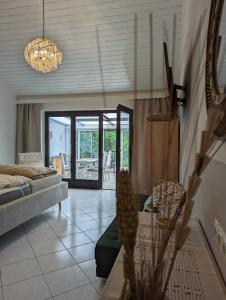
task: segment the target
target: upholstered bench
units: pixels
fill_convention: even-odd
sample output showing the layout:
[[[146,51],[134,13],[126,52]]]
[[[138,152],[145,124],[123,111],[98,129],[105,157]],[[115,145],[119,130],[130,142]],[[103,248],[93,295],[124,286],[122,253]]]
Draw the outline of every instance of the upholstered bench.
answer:
[[[98,277],[102,277],[107,278],[109,275],[116,259],[117,257],[122,244],[120,240],[118,235],[117,222],[116,218],[115,218],[106,230],[98,241],[95,248],[96,270],[96,274]],[[146,201],[147,197],[146,195],[137,195],[138,207],[138,208],[141,212],[143,210],[144,202]]]

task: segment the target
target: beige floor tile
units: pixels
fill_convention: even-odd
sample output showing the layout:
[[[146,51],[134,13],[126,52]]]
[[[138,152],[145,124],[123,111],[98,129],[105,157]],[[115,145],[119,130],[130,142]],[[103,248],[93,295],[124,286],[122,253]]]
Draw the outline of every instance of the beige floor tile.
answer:
[[[89,216],[90,215],[84,213],[83,215],[72,215],[70,216],[70,220],[75,224],[77,225],[77,223],[82,222],[92,221],[93,219],[93,218]]]
[[[45,276],[49,275],[49,280],[52,281],[52,286],[61,291],[61,297],[67,297],[64,299],[82,299],[84,294],[86,300],[95,299],[96,294],[92,292],[88,293],[79,287],[89,284],[89,280],[80,268],[76,265],[76,261],[79,263],[93,259],[95,245],[87,236],[80,232],[80,228],[76,227],[76,223],[88,224],[86,228],[92,228],[106,226],[112,217],[106,217],[106,213],[110,214],[109,211],[115,211],[115,201],[114,192],[104,191],[69,189],[69,198],[62,203],[62,211],[59,211],[57,204],[38,216],[0,237],[0,266],[4,272],[4,282],[11,284],[4,286],[5,300],[32,300],[53,299],[43,278],[38,272],[41,271],[32,263],[35,253],[44,272],[49,272]],[[90,278],[94,279],[94,268],[88,265],[83,265],[84,270]],[[67,246],[74,247],[67,250],[71,252],[71,257],[55,233],[64,241]],[[87,231],[94,240],[98,237],[95,230]],[[93,284],[98,291],[96,279]],[[1,294],[1,283],[0,286],[0,300],[3,300]],[[25,267],[25,261],[31,261]],[[18,280],[23,280],[19,282],[14,282]],[[95,221],[92,216],[97,219]]]
[[[95,253],[95,244],[93,243],[89,243],[91,244],[80,245],[82,246],[75,247],[68,249],[68,250],[78,264],[79,263],[89,260],[94,259]]]
[[[24,246],[7,249],[3,249],[5,250],[0,251],[0,267],[5,265],[20,261],[34,257],[34,254],[31,247],[28,245]]]
[[[50,298],[51,296],[50,292],[42,275],[31,279],[25,280],[18,283],[3,287],[3,290],[4,300],[42,300]]]
[[[2,280],[2,285],[8,285],[17,282],[34,277],[42,274],[41,270],[36,259],[34,258],[32,259],[26,260],[8,265],[5,266],[1,268]]]
[[[109,226],[112,221],[113,221],[114,217],[103,217],[105,218],[101,218],[97,220],[98,226],[98,228],[107,227]]]
[[[67,267],[75,264],[75,262],[67,250],[62,250],[64,251],[60,251],[45,255],[38,257],[37,258],[43,272],[44,273],[46,273],[57,270],[58,269]]]
[[[108,217],[112,217],[112,215],[104,211],[100,210],[100,211],[89,213],[88,214],[89,216],[96,220],[98,220],[100,218]]]
[[[85,213],[85,212],[76,207],[69,206],[71,207],[65,208],[63,209],[64,213],[67,217],[74,216],[76,217],[77,216],[86,214]]]
[[[97,206],[90,206],[92,207],[88,207],[83,211],[88,214],[93,213],[97,213],[99,210]]]
[[[81,287],[60,295],[54,298],[54,300],[98,300],[99,298],[99,296],[96,291],[93,287],[92,285],[86,285]]]
[[[97,229],[86,231],[85,234],[94,242],[98,241],[99,239],[106,230],[106,228],[104,227],[102,228]]]
[[[107,279],[103,278],[100,278],[95,281],[91,283],[93,284],[93,285],[99,294],[101,293],[106,283]]]
[[[21,233],[21,231],[16,231],[14,230],[13,232],[11,231],[0,237],[0,251],[3,250],[12,248],[17,247],[26,246],[24,245],[29,245],[29,241],[25,233]]]
[[[73,222],[68,218],[67,217],[62,215],[59,215],[52,218],[52,219],[47,221],[49,225],[53,228],[61,226],[65,226],[71,224],[73,224]]]
[[[81,232],[81,230],[76,226],[72,224],[67,224],[69,225],[56,227],[55,226],[54,230],[56,234],[60,237],[64,237],[65,236],[70,235]]]
[[[28,239],[30,240],[31,244],[40,243],[38,242],[46,241],[52,239],[56,239],[57,237],[56,233],[50,228],[44,230],[32,232],[28,234]]]
[[[52,272],[49,273],[45,275],[47,282],[53,296],[55,296],[59,294],[76,288],[86,284],[90,282],[88,280],[86,277],[77,265],[76,266],[72,266]]]
[[[62,250],[65,250],[65,248],[61,241],[58,239],[54,239],[50,240],[34,244],[32,246],[36,256],[39,256],[55,252]]]
[[[89,279],[89,280],[93,282],[99,279],[100,278],[96,276],[96,263],[95,259],[91,260],[90,260],[79,264],[79,266]]]
[[[26,232],[28,233],[36,231],[44,230],[50,228],[43,215],[40,215],[24,223],[23,226],[24,227]]]
[[[90,220],[92,221],[77,222],[76,224],[82,231],[86,231],[99,228],[99,226],[98,222],[94,221],[96,220]]]
[[[69,235],[61,238],[61,240],[65,246],[67,248],[71,248],[77,246],[78,246],[89,243],[92,241],[83,233],[76,233],[78,234]]]

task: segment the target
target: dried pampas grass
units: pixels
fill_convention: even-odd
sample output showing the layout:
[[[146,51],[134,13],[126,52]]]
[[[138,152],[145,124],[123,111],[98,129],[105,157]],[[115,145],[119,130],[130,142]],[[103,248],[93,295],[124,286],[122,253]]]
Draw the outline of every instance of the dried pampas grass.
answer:
[[[182,211],[183,205],[185,201],[185,195],[181,185],[170,182],[163,182],[158,185],[155,190],[155,195],[157,198],[157,202],[161,201],[164,205],[160,205],[161,209],[157,215],[157,218],[168,219],[167,227],[163,228],[154,223],[152,217],[152,224],[149,233],[148,246],[142,243],[136,249],[136,258],[138,257],[140,261],[139,265],[135,262],[134,253],[138,222],[138,216],[135,198],[132,191],[129,173],[126,171],[121,171],[118,178],[117,221],[118,219],[119,234],[124,246],[125,251],[123,259],[125,283],[122,293],[121,299],[126,300],[157,300],[164,299],[167,286],[176,256],[177,247],[172,255],[167,248],[175,228],[178,219]]]
[[[124,273],[125,279],[125,288],[121,299],[127,299],[129,300],[136,299],[136,282],[135,275],[134,254],[134,250],[136,239],[137,230],[138,224],[138,212],[136,200],[132,190],[131,182],[130,177],[128,171],[120,171],[118,178],[118,186],[117,209],[117,221],[118,225],[119,235],[124,247],[125,251],[123,258]],[[128,283],[128,288],[126,287]]]

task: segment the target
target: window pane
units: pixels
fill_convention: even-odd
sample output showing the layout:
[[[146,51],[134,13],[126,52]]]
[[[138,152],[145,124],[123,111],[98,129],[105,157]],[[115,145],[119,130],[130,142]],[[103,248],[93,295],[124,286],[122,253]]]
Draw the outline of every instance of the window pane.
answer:
[[[55,169],[56,169],[58,174],[61,174],[65,178],[71,178],[71,117],[50,117],[49,120],[49,165]]]
[[[104,113],[103,116],[103,158],[102,156],[103,164],[103,189],[115,189],[116,183],[116,129],[116,124],[117,114],[115,113]]]
[[[99,117],[97,116],[92,117],[88,116],[84,116],[80,117],[76,117],[76,179],[87,180],[99,180]]]
[[[121,111],[120,118],[120,130],[121,128],[120,137],[120,169],[124,169],[128,170],[129,168],[129,150],[130,152],[129,146],[130,142],[129,137],[130,119],[130,115],[128,113],[122,112]]]

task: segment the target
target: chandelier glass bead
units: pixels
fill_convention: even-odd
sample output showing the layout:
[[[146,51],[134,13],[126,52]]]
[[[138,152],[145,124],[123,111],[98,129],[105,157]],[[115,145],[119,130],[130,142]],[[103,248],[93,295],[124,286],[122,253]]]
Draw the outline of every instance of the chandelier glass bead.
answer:
[[[59,64],[61,64],[62,60],[62,53],[54,41],[49,40],[48,38],[44,37],[42,38],[40,37],[33,40],[26,45],[24,52],[24,56],[27,63],[33,68],[37,71],[44,73],[50,72],[56,70]]]

